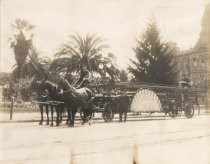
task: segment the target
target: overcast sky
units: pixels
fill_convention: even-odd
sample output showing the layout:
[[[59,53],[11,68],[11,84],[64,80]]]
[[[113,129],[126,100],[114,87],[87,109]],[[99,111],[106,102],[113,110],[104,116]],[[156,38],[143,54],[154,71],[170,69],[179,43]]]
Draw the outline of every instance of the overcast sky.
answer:
[[[8,40],[12,35],[11,25],[16,18],[26,19],[36,26],[34,30],[35,37],[34,40],[35,45],[41,52],[40,56],[48,56],[52,58],[55,51],[61,44],[68,40],[68,35],[77,32],[82,34],[91,33],[96,33],[103,38],[106,39],[105,43],[109,45],[110,49],[107,51],[113,53],[117,56],[119,66],[124,67],[128,63],[128,59],[134,56],[134,54],[131,47],[135,46],[135,37],[140,34],[145,30],[148,20],[153,14],[156,18],[163,40],[176,42],[181,49],[188,49],[194,46],[199,36],[201,29],[201,20],[205,6],[210,0],[127,0],[1,0],[1,61],[0,70],[7,72],[12,70],[12,67],[15,63],[13,51],[9,48],[10,46]]]

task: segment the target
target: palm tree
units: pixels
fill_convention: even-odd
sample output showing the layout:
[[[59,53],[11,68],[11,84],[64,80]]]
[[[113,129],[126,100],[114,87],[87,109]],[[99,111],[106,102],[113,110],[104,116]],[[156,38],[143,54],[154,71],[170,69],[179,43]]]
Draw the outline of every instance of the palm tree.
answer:
[[[33,34],[29,32],[36,26],[30,24],[30,22],[26,20],[16,19],[14,24],[12,24],[12,29],[14,32],[14,33],[13,37],[9,39],[11,43],[11,48],[12,48],[14,52],[15,58],[17,64],[17,68],[13,71],[17,75],[15,81],[17,80],[18,87],[19,85],[19,81],[23,64],[24,64],[29,53],[29,51],[32,46],[32,42]],[[19,100],[21,95],[20,94],[20,89],[18,89],[17,92],[17,99]],[[18,88],[20,88],[19,86]],[[27,33],[28,32],[30,33]]]
[[[99,64],[101,63],[106,65],[106,63],[110,62],[110,65],[114,60],[114,56],[109,55],[109,58],[105,58],[102,54],[107,47],[108,49],[108,45],[103,44],[103,40],[98,36],[95,34],[88,34],[84,37],[77,33],[73,34],[75,35],[70,35],[70,41],[67,43],[62,45],[58,51],[55,56],[56,57],[51,64],[50,69],[54,72],[65,72],[67,73],[78,72],[80,71],[82,67],[86,67],[88,71],[89,71],[93,74],[94,73],[101,73],[99,68]],[[110,67],[109,69],[106,70],[110,70]]]
[[[119,78],[120,70],[117,64],[116,63],[116,56],[114,54],[110,53],[108,53],[108,56],[103,58],[102,63],[104,67],[104,71],[107,72],[112,79],[112,80],[116,80],[114,79],[118,80],[116,79]]]
[[[14,24],[12,24],[12,28],[14,32],[14,36],[13,37],[9,39],[11,43],[11,48],[12,48],[14,52],[15,58],[17,65],[17,73],[19,79],[20,77],[20,71],[22,67],[23,63],[24,64],[29,53],[29,51],[32,45],[32,42],[33,34],[29,32],[36,26],[30,24],[30,22],[26,20],[16,19]]]
[[[129,80],[128,76],[129,72],[129,71],[125,69],[121,69],[119,73],[119,78],[120,82],[128,82]]]

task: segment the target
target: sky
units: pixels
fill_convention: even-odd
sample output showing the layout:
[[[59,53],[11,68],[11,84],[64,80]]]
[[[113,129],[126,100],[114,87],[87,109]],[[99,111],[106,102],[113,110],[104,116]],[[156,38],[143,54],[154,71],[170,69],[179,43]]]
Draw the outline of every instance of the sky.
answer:
[[[117,56],[118,65],[122,68],[126,67],[129,63],[129,59],[134,57],[134,53],[132,49],[136,45],[135,38],[143,33],[151,16],[155,16],[161,35],[163,41],[171,41],[177,43],[177,45],[182,51],[193,47],[198,39],[201,28],[201,20],[204,10],[206,4],[210,3],[210,0],[125,0],[0,0],[1,4],[1,42],[0,71],[7,72],[11,72],[15,61],[13,52],[10,48],[9,38],[13,36],[13,32],[11,29],[11,25],[15,20],[17,18],[26,19],[36,26],[33,30],[34,36],[34,43],[40,52],[40,57],[49,56],[52,60],[55,53],[61,44],[67,42],[71,34],[77,32],[83,35],[90,33],[95,33],[104,39],[104,43],[110,47],[105,53],[111,52]]]

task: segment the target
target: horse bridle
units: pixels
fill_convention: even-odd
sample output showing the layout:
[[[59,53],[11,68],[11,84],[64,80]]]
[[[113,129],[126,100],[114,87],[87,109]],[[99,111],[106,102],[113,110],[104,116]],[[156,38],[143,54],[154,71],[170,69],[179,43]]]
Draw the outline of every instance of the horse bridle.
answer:
[[[70,86],[70,90],[64,90],[63,91],[64,86],[63,89],[62,87],[63,93],[69,93],[74,91]],[[62,85],[66,84],[64,85],[68,85],[66,81],[62,82],[65,83]],[[67,87],[65,88],[67,89]]]

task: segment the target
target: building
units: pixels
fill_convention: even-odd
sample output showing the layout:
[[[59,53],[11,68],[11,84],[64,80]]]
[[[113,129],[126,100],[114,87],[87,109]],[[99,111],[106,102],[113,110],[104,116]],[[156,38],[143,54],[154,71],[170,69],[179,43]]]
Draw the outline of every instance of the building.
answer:
[[[205,46],[200,46],[189,50],[183,51],[178,51],[176,54],[177,69],[179,72],[177,77],[178,81],[182,81],[185,75],[186,76],[190,79],[192,87],[205,89],[207,87],[208,73],[207,62],[208,64],[208,54],[207,47]]]
[[[208,65],[209,67],[208,61],[209,63],[208,59],[210,55],[209,51],[210,45],[209,47],[210,41],[210,4],[207,4],[205,8],[204,14],[202,20],[202,29],[200,33],[199,39],[194,47],[188,50],[184,51],[176,51],[176,57],[175,61],[177,62],[177,70],[179,71],[178,75],[177,80],[180,81],[186,76],[190,79],[192,86],[192,87],[207,90],[208,82],[208,78],[209,70]]]

